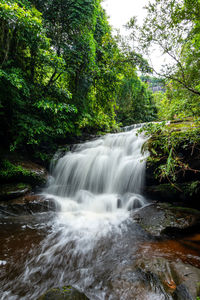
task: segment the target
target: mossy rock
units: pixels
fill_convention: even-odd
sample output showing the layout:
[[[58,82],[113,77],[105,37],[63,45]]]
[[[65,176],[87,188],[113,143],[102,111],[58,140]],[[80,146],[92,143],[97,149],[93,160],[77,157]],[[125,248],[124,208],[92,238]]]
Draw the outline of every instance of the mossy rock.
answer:
[[[88,300],[88,298],[82,293],[81,293],[77,290],[70,286],[64,286],[66,287],[59,288],[55,288],[51,289],[48,291],[43,295],[38,298],[38,300]]]
[[[173,185],[169,183],[166,183],[149,186],[146,186],[145,191],[146,195],[153,200],[170,202],[171,203],[175,203],[179,202],[183,205],[190,206],[188,207],[200,208],[200,181],[196,180],[194,181],[181,183],[177,183]]]
[[[148,124],[149,128],[147,126],[146,130],[149,136],[148,141],[143,145],[143,150],[148,150],[150,155],[147,160],[146,185],[150,185],[171,182],[176,184],[193,181],[198,181],[200,172],[200,159],[199,161],[200,153],[200,123],[191,121],[193,119],[177,123],[171,123],[167,125],[161,124]]]
[[[1,162],[0,169],[0,182],[2,183],[6,183],[21,182],[28,183],[32,186],[42,185],[46,183],[47,179],[47,173],[46,169],[36,164],[29,161],[15,160],[17,161],[10,161],[6,159],[5,159]]]
[[[25,195],[31,191],[31,185],[26,183],[19,183],[15,184],[5,184],[0,186],[0,200],[2,201],[6,201],[8,200],[17,198]]]

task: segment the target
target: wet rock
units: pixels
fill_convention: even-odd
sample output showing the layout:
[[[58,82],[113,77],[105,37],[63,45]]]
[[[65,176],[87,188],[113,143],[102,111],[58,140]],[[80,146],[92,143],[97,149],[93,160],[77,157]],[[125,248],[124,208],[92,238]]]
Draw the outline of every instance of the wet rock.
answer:
[[[38,298],[38,300],[88,300],[88,298],[82,293],[81,293],[77,290],[70,286],[65,286],[67,287],[59,288],[52,289],[48,291],[43,295]]]
[[[146,231],[154,236],[160,236],[163,234],[168,234],[172,235],[177,233],[181,231],[185,231],[195,227],[197,228],[200,224],[200,212],[196,210],[179,207],[175,207],[169,204],[165,203],[158,204],[151,204],[142,208],[136,212],[132,214],[132,218]]]
[[[19,198],[8,201],[10,202],[4,201],[0,202],[0,215],[2,216],[17,215],[27,215],[49,211],[56,211],[60,210],[60,208],[58,204],[52,199],[47,199],[39,195],[30,195],[30,194]]]
[[[122,203],[121,199],[117,199],[117,208],[122,208]]]
[[[191,300],[195,299],[193,298],[184,284],[179,284],[181,285],[177,286],[176,291],[174,293],[174,300]]]
[[[152,259],[142,259],[137,261],[135,267],[136,269],[140,270],[145,274],[149,276],[149,278],[155,278],[155,280],[150,282],[152,289],[154,289],[159,286],[162,293],[172,297],[172,299],[177,300],[191,300],[195,299],[199,294],[200,269],[190,265],[182,263],[181,261],[175,262],[170,261],[164,258],[154,258]]]
[[[148,300],[153,299],[166,300],[171,300],[173,299],[171,295],[165,291],[161,281],[160,280],[158,275],[150,271],[145,272],[140,265],[136,266],[134,265],[122,270],[122,274],[117,275],[115,279],[112,284],[112,287],[116,296],[112,299],[135,300]]]
[[[20,165],[25,171],[30,172],[29,176],[28,176],[27,177],[27,181],[28,181],[34,185],[42,185],[46,183],[47,181],[48,176],[47,171],[45,168],[39,165],[29,161],[23,161],[25,162],[20,162]],[[28,172],[27,174],[28,175]]]
[[[0,201],[5,201],[19,197],[25,195],[31,191],[31,186],[28,184],[20,183],[16,183],[18,184],[5,184],[0,186]]]
[[[142,207],[143,205],[141,201],[142,200],[136,199],[135,198],[132,202],[131,200],[129,204],[128,202],[128,208],[127,206],[128,211],[131,211],[138,208]]]
[[[111,285],[115,295],[112,299],[135,300],[149,300],[153,299],[166,300],[196,300],[196,297],[199,296],[199,288],[200,270],[195,267],[180,261],[171,261],[161,257],[153,258],[140,258],[133,262],[133,264],[117,270],[112,282]]]

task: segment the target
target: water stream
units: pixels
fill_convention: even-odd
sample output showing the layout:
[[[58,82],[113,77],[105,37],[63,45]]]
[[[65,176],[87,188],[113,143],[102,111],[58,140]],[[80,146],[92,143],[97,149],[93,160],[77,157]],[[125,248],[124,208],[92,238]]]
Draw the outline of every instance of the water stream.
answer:
[[[53,175],[51,183],[45,192],[48,198],[53,196],[60,204],[62,211],[72,211],[100,213],[102,214],[107,213],[121,213],[126,215],[127,210],[143,206],[146,200],[141,196],[143,186],[145,167],[145,157],[141,152],[141,148],[145,140],[143,137],[136,135],[136,129],[130,131],[117,134],[110,134],[96,140],[76,146],[73,152],[67,153],[64,157],[60,158],[53,171]]]
[[[49,288],[70,284],[82,291],[92,300],[101,299],[137,299],[130,298],[129,289],[123,285],[123,281],[126,276],[130,280],[139,280],[136,273],[133,279],[129,273],[128,268],[137,256],[137,250],[139,245],[152,239],[147,233],[129,218],[130,210],[136,210],[147,204],[142,192],[144,182],[145,160],[147,153],[142,154],[141,149],[145,138],[136,134],[137,128],[125,132],[107,135],[96,140],[78,145],[71,151],[58,160],[52,171],[52,176],[49,184],[43,192],[44,197],[54,199],[58,206],[58,212],[37,214],[27,217],[7,217],[1,223],[3,235],[2,240],[3,246],[0,252],[0,266],[2,271],[0,275],[0,299],[5,300],[35,300]],[[143,299],[164,299],[159,292],[150,291]],[[7,234],[10,229],[11,234]]]

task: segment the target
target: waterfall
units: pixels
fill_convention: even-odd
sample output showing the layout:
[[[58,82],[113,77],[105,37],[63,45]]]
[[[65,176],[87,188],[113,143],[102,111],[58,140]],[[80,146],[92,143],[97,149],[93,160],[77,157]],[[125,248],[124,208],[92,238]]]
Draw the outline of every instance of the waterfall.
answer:
[[[109,212],[115,212],[120,209],[129,210],[143,206],[145,202],[142,192],[144,182],[145,162],[146,154],[142,154],[141,150],[145,137],[137,135],[137,129],[131,127],[129,132],[125,127],[125,131],[117,134],[109,134],[96,140],[77,145],[72,152],[68,152],[63,157],[59,159],[53,171],[51,183],[45,191],[45,196],[53,198],[60,203],[62,211],[77,211],[84,210],[102,213]]]
[[[147,238],[143,230],[138,227],[129,216],[129,211],[143,206],[145,202],[142,192],[144,182],[145,160],[147,153],[141,154],[141,148],[146,139],[141,135],[137,135],[137,128],[116,134],[109,134],[95,140],[75,146],[72,151],[61,157],[53,168],[52,178],[42,194],[47,198],[55,200],[61,209],[54,214],[39,215],[32,216],[35,223],[31,229],[31,235],[38,230],[39,238],[43,231],[46,235],[38,246],[30,249],[28,257],[25,261],[15,260],[14,271],[10,272],[9,279],[5,276],[0,287],[0,296],[2,300],[35,300],[50,288],[55,287],[61,287],[70,284],[85,292],[88,297],[93,300],[118,299],[111,295],[115,293],[111,283],[116,277],[115,272],[126,265],[131,264],[139,242]],[[43,221],[43,217],[48,220]],[[20,229],[24,231],[24,226]]]

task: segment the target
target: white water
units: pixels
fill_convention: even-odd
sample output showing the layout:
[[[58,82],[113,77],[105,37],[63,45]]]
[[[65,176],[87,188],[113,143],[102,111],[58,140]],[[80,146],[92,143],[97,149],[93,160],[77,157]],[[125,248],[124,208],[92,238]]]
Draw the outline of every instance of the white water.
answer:
[[[60,203],[62,211],[88,211],[98,213],[116,212],[120,209],[127,211],[133,208],[137,208],[143,206],[145,201],[141,194],[143,186],[145,167],[145,157],[141,152],[141,148],[145,140],[144,137],[136,135],[137,129],[117,134],[110,134],[97,140],[86,143],[76,146],[75,151],[67,153],[64,157],[60,158],[53,172],[53,177],[50,185],[45,192],[47,197],[52,197]]]
[[[49,288],[72,284],[87,293],[92,288],[92,299],[107,299],[107,277],[118,267],[119,261],[123,265],[128,258],[123,255],[137,244],[137,238],[141,236],[130,229],[132,223],[128,222],[129,211],[145,205],[146,201],[142,195],[145,167],[145,156],[140,151],[145,140],[144,136],[136,136],[137,128],[133,130],[116,134],[110,134],[96,140],[76,146],[73,152],[69,152],[63,157],[59,159],[53,171],[51,182],[42,194],[47,198],[53,198],[59,205],[61,209],[54,219],[50,221],[51,231],[41,243],[38,249],[31,254],[32,258],[26,261],[22,274],[12,282],[5,283],[2,299],[16,300],[21,299],[36,299]],[[130,239],[130,234],[138,237]],[[108,299],[115,299],[110,295]]]

